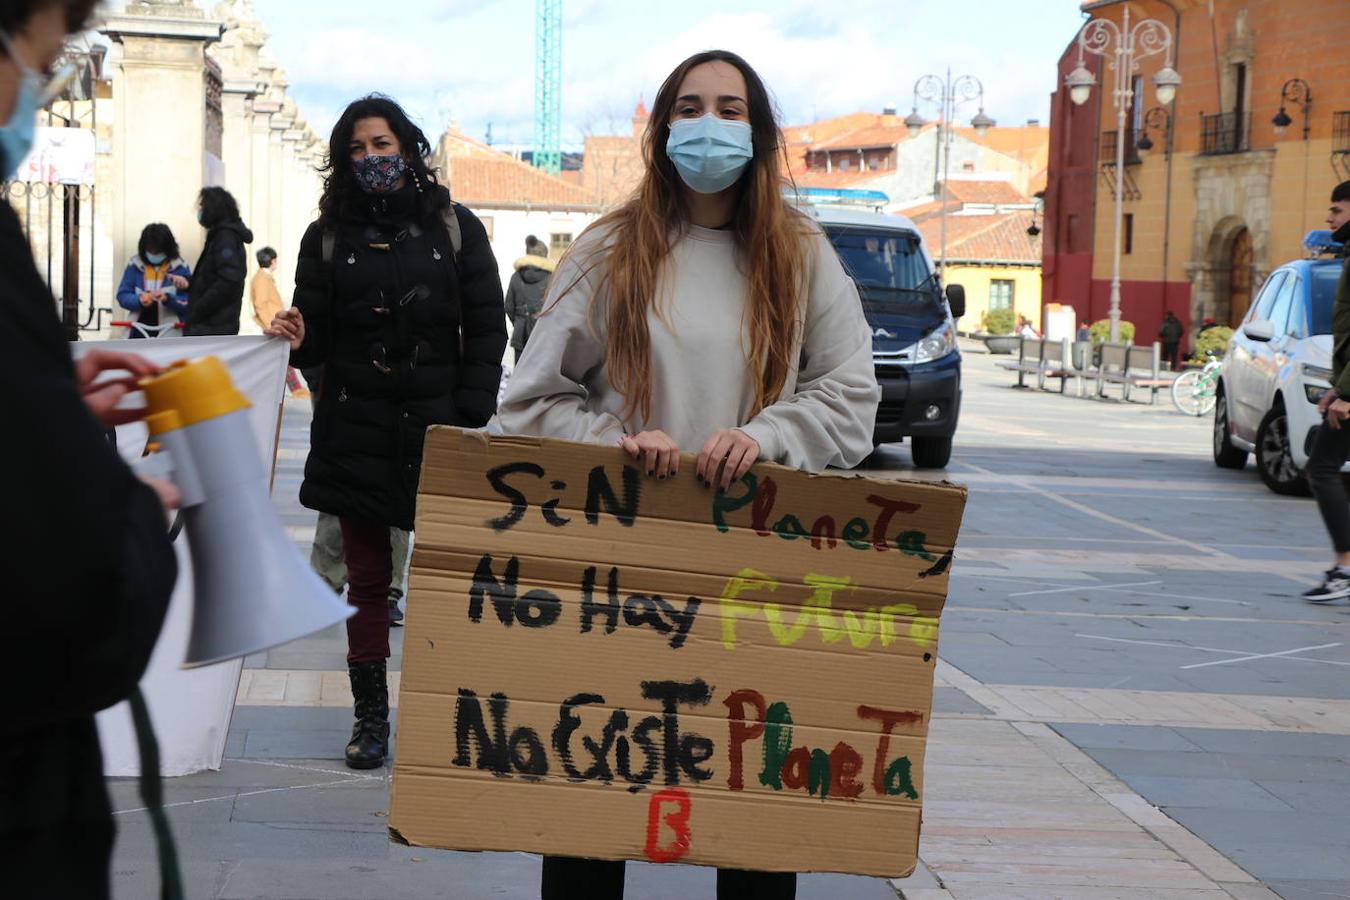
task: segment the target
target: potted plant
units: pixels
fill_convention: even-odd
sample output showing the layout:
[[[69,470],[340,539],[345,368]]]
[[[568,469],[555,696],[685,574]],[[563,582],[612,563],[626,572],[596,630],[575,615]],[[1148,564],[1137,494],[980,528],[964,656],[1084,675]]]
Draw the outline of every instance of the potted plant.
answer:
[[[1010,354],[1016,351],[1019,345],[1019,338],[1014,332],[1016,321],[1014,312],[1010,308],[987,311],[984,316],[984,334],[981,338],[991,354]]]

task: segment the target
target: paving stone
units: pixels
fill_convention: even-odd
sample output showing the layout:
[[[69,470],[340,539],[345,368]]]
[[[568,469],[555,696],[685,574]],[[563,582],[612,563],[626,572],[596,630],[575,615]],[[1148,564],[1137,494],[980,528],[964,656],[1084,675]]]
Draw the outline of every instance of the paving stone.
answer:
[[[1180,728],[1176,731],[1188,741],[1206,750],[1218,753],[1283,757],[1303,756],[1343,759],[1350,755],[1350,739],[1342,735],[1310,734],[1298,734],[1244,730],[1194,729]]]
[[[1161,727],[1150,727],[1056,723],[1049,726],[1080,748],[1149,750],[1182,752],[1195,751],[1201,749],[1198,745],[1188,740],[1180,730]]]
[[[991,711],[956,688],[945,688],[939,687],[934,689],[934,699],[933,708],[935,714],[944,713],[952,713],[982,715],[990,715]]]
[[[1340,880],[1314,881],[1279,879],[1269,881],[1269,887],[1285,900],[1329,900],[1329,898],[1350,898],[1350,880]]]
[[[1227,809],[1289,811],[1293,808],[1253,782],[1240,779],[1126,775],[1122,778],[1133,789],[1154,805],[1165,809],[1176,806],[1223,810]]]

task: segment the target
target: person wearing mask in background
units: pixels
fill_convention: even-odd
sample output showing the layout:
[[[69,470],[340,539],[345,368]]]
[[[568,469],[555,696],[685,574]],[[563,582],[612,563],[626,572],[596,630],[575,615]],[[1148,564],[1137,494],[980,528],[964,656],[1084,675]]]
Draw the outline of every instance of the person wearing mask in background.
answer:
[[[253,311],[253,319],[260,329],[266,329],[273,319],[284,307],[280,294],[275,282],[275,274],[278,258],[277,252],[271,246],[265,246],[257,251],[255,255],[259,267],[250,284],[250,295]],[[292,396],[301,399],[310,399],[311,393],[299,382],[299,377],[293,367],[288,366],[286,375],[288,388]]]
[[[177,504],[176,489],[162,481],[137,479],[105,437],[105,430],[137,419],[136,411],[116,408],[139,378],[154,375],[159,369],[136,354],[91,351],[74,364],[55,311],[55,303],[34,262],[18,216],[8,203],[0,203],[0,383],[6,395],[4,427],[11,439],[0,442],[0,466],[7,473],[5,507],[14,517],[0,545],[8,608],[0,630],[14,691],[28,678],[32,696],[10,702],[0,722],[0,865],[6,897],[108,898],[115,827],[106,790],[94,714],[127,698],[135,689],[155,645],[177,574],[175,554],[167,535],[166,509]],[[34,123],[66,36],[86,28],[94,0],[8,0],[0,5],[0,182],[12,176],[33,145]],[[96,383],[99,374],[122,374]]]
[[[166,224],[155,223],[146,226],[140,236],[137,253],[127,264],[116,294],[118,304],[134,315],[134,321],[148,329],[147,333],[133,326],[128,331],[128,338],[154,337],[156,333],[155,328],[162,325],[172,330],[172,323],[180,321],[186,312],[189,299],[187,291],[178,288],[173,278],[180,282],[190,280],[191,270],[187,263],[179,257],[179,248],[171,231]]]
[[[1181,340],[1185,332],[1185,327],[1173,312],[1168,310],[1159,331],[1159,335],[1162,347],[1162,360],[1168,364],[1173,371],[1177,371],[1180,367],[1179,349]]]
[[[1322,583],[1302,594],[1306,600],[1317,602],[1326,602],[1350,596],[1350,504],[1340,470],[1350,454],[1350,359],[1350,180],[1334,187],[1326,223],[1331,230],[1333,239],[1341,243],[1340,256],[1346,260],[1338,284],[1332,311],[1333,351],[1332,387],[1323,396],[1317,405],[1325,420],[1315,434],[1307,468],[1310,484],[1335,553],[1332,567],[1324,573]]]
[[[514,360],[518,362],[529,338],[536,318],[541,310],[551,275],[555,268],[555,262],[549,258],[547,245],[530,234],[526,240],[526,255],[516,260],[513,266],[515,271],[511,278],[506,292],[504,304],[506,315],[512,324],[510,343],[514,354]]]
[[[280,312],[266,333],[289,340],[293,365],[324,367],[300,499],[306,507],[339,516],[350,601],[357,611],[347,623],[349,673],[356,719],[346,753],[347,766],[367,769],[382,765],[388,750],[389,591],[394,578],[389,527],[412,529],[425,433],[430,424],[482,427],[494,413],[507,337],[500,279],[484,225],[467,209],[454,203],[427,165],[431,145],[396,102],[374,94],[351,103],[334,126],[329,142],[319,220],[308,227],[300,245],[294,307]]]
[[[708,489],[725,490],[762,459],[817,473],[829,466],[851,468],[869,456],[880,393],[872,360],[872,341],[857,289],[821,229],[783,200],[783,141],[767,90],[748,62],[727,51],[708,51],[681,62],[659,90],[643,142],[646,171],[634,198],[587,229],[561,262],[528,351],[510,380],[493,431],[621,446],[654,479],[679,475],[681,451],[699,451],[696,478]],[[544,857],[542,900],[614,900],[623,896],[624,862]],[[774,900],[796,896],[794,874],[719,870],[717,897]]]
[[[219,187],[205,187],[199,193],[197,215],[199,223],[208,231],[195,275],[191,280],[192,300],[184,333],[190,335],[238,335],[247,264],[244,245],[252,242],[253,234],[241,220],[237,203],[230,193]],[[185,281],[179,287],[188,287]]]

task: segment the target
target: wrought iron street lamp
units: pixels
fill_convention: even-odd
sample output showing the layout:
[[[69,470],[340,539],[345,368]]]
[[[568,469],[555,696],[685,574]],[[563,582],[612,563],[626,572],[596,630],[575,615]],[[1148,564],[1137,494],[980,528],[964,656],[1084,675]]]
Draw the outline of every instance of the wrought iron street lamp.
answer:
[[[1312,100],[1310,86],[1301,78],[1292,78],[1285,82],[1281,90],[1279,112],[1272,118],[1276,136],[1283,135],[1292,121],[1285,108],[1290,105],[1301,108],[1303,115],[1303,139],[1307,140],[1310,132],[1309,113]]]
[[[937,263],[940,274],[945,278],[945,268],[947,237],[947,195],[950,157],[956,108],[960,105],[975,100],[979,101],[978,111],[970,123],[978,137],[983,138],[996,122],[984,112],[984,93],[982,83],[972,75],[962,75],[953,79],[949,68],[944,76],[924,75],[915,82],[913,112],[903,120],[910,137],[915,137],[927,122],[917,111],[918,102],[922,101],[937,104],[941,111],[936,135],[943,161],[942,180],[938,193],[940,202],[940,253]]]
[[[1147,154],[1155,146],[1149,135],[1149,131],[1157,131],[1163,138],[1165,152],[1170,153],[1171,147],[1171,116],[1167,109],[1161,106],[1155,106],[1148,110],[1142,118],[1142,126],[1136,142],[1136,148],[1141,157]]]
[[[1111,342],[1119,341],[1120,299],[1121,233],[1123,214],[1125,131],[1126,117],[1134,102],[1133,77],[1144,58],[1166,52],[1165,64],[1152,78],[1158,102],[1164,106],[1171,105],[1182,79],[1171,64],[1172,33],[1164,24],[1154,19],[1145,19],[1131,27],[1129,7],[1124,7],[1122,24],[1106,19],[1093,19],[1086,23],[1078,35],[1078,66],[1064,79],[1073,103],[1080,106],[1087,101],[1097,78],[1084,66],[1084,53],[1090,53],[1103,57],[1114,74],[1113,100],[1117,114],[1117,130],[1114,196],[1114,218],[1115,226],[1109,320]]]

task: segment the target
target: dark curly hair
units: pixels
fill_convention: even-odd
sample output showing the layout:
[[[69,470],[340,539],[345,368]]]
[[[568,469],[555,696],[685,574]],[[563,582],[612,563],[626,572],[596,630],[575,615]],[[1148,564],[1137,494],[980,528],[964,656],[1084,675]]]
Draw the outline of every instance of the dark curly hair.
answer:
[[[209,186],[201,190],[198,201],[202,211],[201,224],[209,230],[223,223],[241,218],[238,205],[234,197],[226,189],[216,186]]]
[[[371,94],[349,104],[334,126],[321,172],[324,176],[323,192],[319,204],[321,226],[332,227],[347,216],[365,196],[355,178],[350,165],[350,146],[356,123],[362,119],[383,118],[398,140],[412,177],[424,187],[419,196],[419,221],[425,225],[434,224],[448,202],[448,192],[440,186],[434,170],[427,163],[432,149],[423,131],[413,123],[401,106],[391,98],[380,94]]]
[[[10,35],[22,30],[36,13],[57,5],[63,9],[66,29],[69,34],[84,30],[98,0],[5,0],[0,5],[0,28]],[[4,55],[1,49],[0,55]]]
[[[169,227],[162,223],[153,223],[145,226],[141,234],[138,245],[138,254],[144,263],[148,264],[147,253],[155,251],[163,252],[169,261],[176,259],[180,256],[179,247]]]

